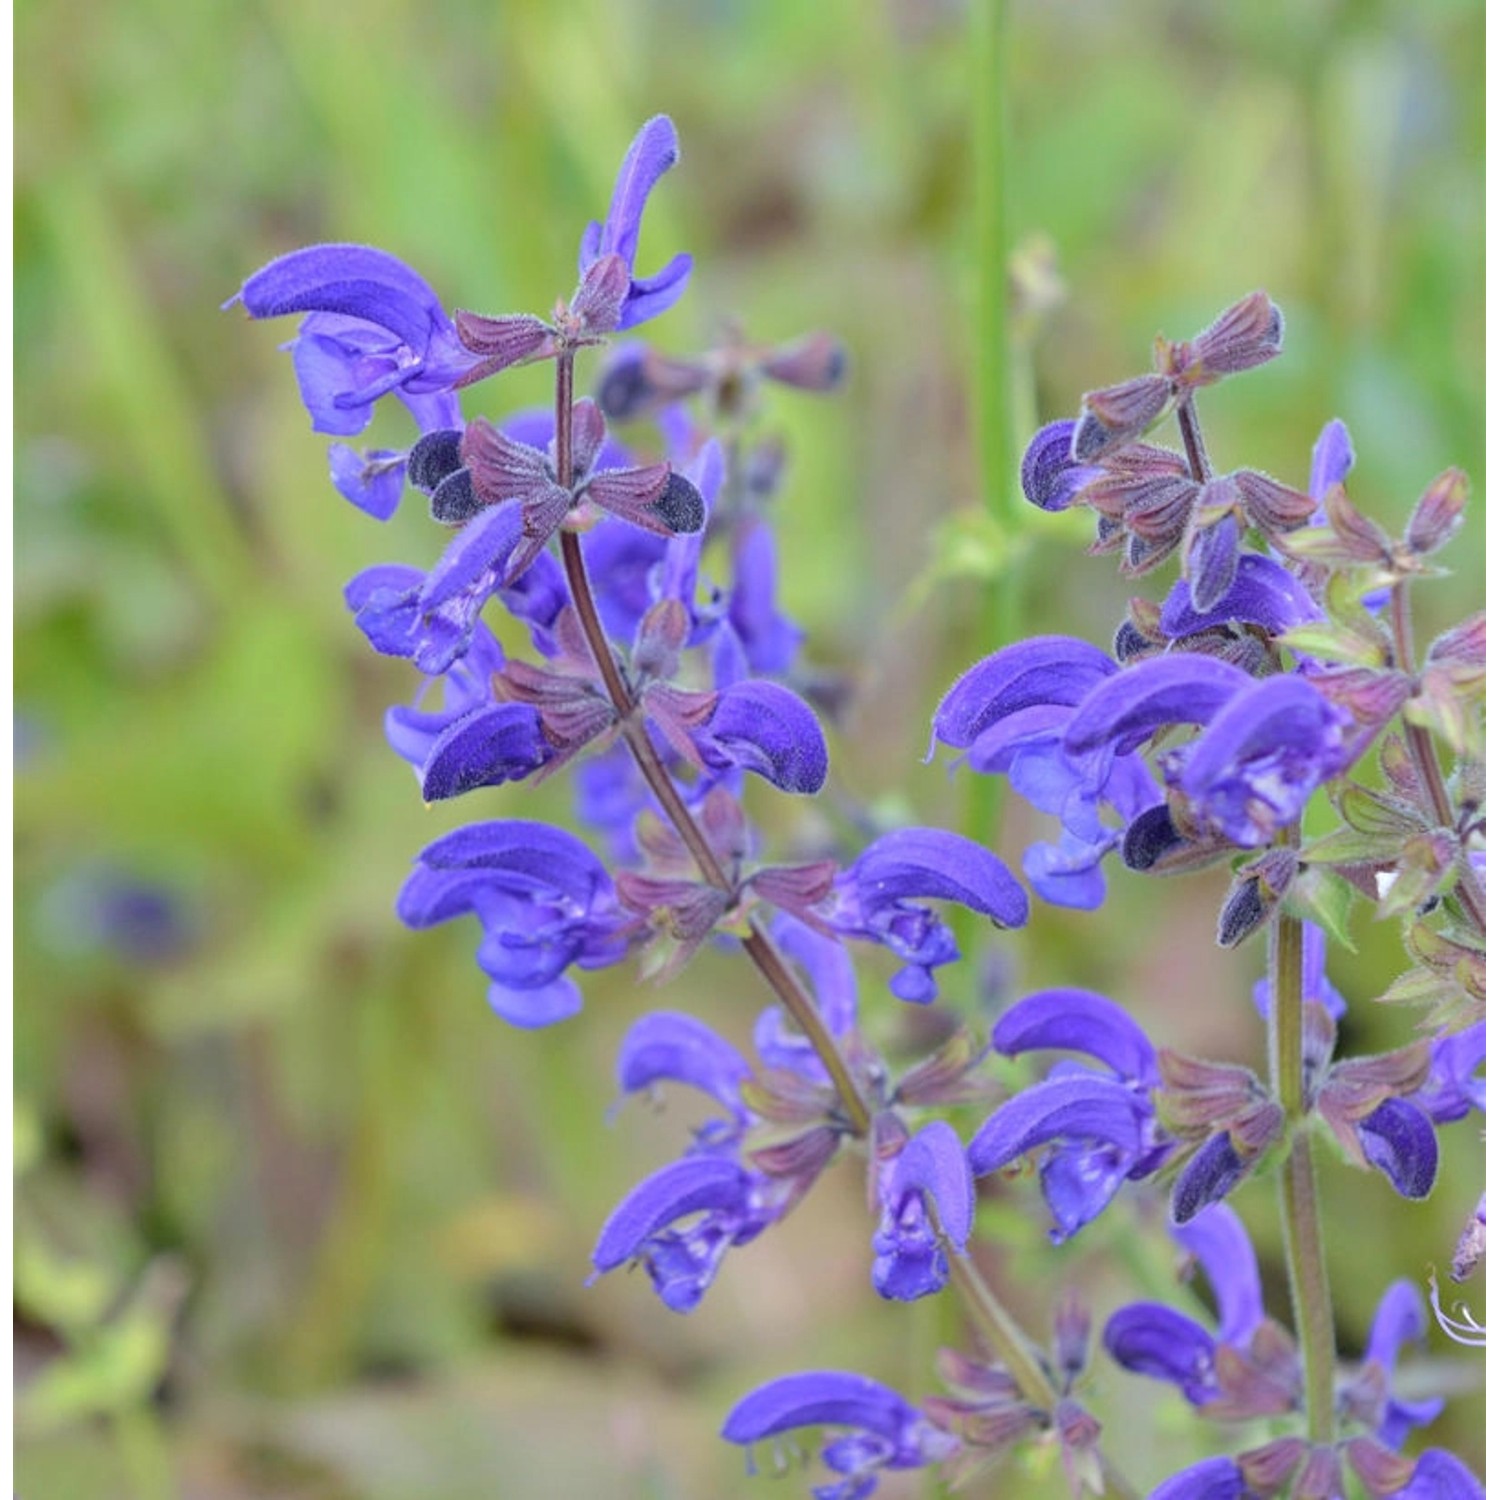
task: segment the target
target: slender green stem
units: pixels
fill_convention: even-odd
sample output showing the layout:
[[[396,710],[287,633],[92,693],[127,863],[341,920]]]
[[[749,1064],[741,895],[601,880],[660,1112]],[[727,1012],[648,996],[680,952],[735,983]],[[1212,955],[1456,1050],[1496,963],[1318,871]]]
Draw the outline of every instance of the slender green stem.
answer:
[[[1323,1243],[1315,1171],[1308,1131],[1299,1127],[1293,1134],[1290,1153],[1280,1172],[1280,1198],[1284,1240],[1291,1283],[1297,1336],[1302,1352],[1309,1441],[1319,1444],[1331,1443],[1335,1435],[1335,1386],[1336,1360],[1332,1304]]]
[[[1057,1397],[1028,1339],[996,1296],[970,1257],[953,1254],[949,1257],[951,1278],[966,1303],[975,1327],[996,1358],[1006,1367],[1027,1400],[1042,1411],[1051,1411]]]
[[[1022,528],[1015,501],[1017,468],[1013,440],[1011,333],[1009,316],[1005,51],[1007,0],[977,0],[973,8],[974,41],[971,73],[975,218],[973,265],[978,269],[973,336],[972,409],[981,504],[999,521],[1009,547]],[[1008,564],[981,586],[981,618],[989,649],[999,649],[1017,636],[1024,581],[1019,571]],[[987,849],[997,847],[1002,838],[1004,805],[1001,780],[993,775],[968,776],[962,822],[969,837]],[[963,915],[958,936],[966,951],[984,938],[980,918]]]
[[[1269,960],[1275,1003],[1270,1013],[1269,1057],[1272,1089],[1285,1114],[1289,1127],[1299,1121],[1305,1112],[1303,1068],[1302,987],[1303,935],[1301,921],[1282,915],[1276,922],[1271,933]]]
[[[1021,529],[1017,492],[1017,468],[1013,447],[1012,362],[1009,299],[1009,228],[1007,222],[1008,171],[1006,129],[1005,45],[1007,0],[978,0],[974,7],[975,42],[973,63],[975,203],[975,264],[978,268],[973,402],[982,500],[1010,534]],[[1000,645],[1008,642],[1014,632],[1017,592],[1014,579],[1001,578],[990,585],[990,603]]]
[[[1272,1084],[1291,1133],[1290,1153],[1278,1172],[1284,1246],[1298,1340],[1302,1353],[1309,1440],[1319,1444],[1333,1440],[1335,1423],[1334,1390],[1336,1357],[1332,1308],[1310,1136],[1306,1123],[1302,1054],[1303,996],[1302,967],[1302,928],[1299,920],[1284,914],[1277,919],[1271,942],[1270,975],[1273,987],[1269,1047]]]
[[[1429,803],[1429,813],[1436,826],[1454,830],[1456,821],[1432,735],[1425,727],[1403,720],[1403,728],[1408,749],[1422,779]],[[1394,585],[1392,593],[1392,615],[1397,668],[1409,675],[1416,673],[1416,656],[1410,597],[1410,579],[1402,579]],[[1484,897],[1475,873],[1466,858],[1460,860],[1457,885],[1458,899],[1470,921],[1481,936],[1486,934]]]
[[[133,1405],[114,1413],[110,1422],[122,1469],[136,1500],[173,1500],[178,1493],[169,1446],[156,1412],[149,1405]]]

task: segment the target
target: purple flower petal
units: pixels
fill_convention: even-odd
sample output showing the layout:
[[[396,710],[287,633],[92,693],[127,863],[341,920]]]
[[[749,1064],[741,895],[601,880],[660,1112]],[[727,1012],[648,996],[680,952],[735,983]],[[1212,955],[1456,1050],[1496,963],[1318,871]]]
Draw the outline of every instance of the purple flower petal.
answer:
[[[1235,1461],[1228,1457],[1217,1457],[1200,1462],[1166,1480],[1151,1492],[1146,1500],[1248,1500],[1252,1493],[1244,1483]]]
[[[1480,1021],[1454,1034],[1441,1037],[1434,1042],[1428,1079],[1418,1091],[1409,1097],[1410,1102],[1423,1110],[1434,1124],[1446,1124],[1464,1118],[1471,1109],[1485,1110],[1485,1080],[1476,1073],[1486,1060],[1485,1022]]]
[[[355,614],[355,622],[377,652],[404,658],[411,658],[419,619],[416,600],[426,576],[417,569],[395,564],[375,566],[360,573],[345,587],[345,603]]]
[[[925,898],[957,901],[1005,928],[1024,926],[1028,912],[1025,892],[998,857],[972,841],[945,830],[912,827],[884,835],[869,846],[852,867],[861,904],[872,912],[894,901]]]
[[[1242,847],[1256,847],[1297,818],[1317,787],[1343,769],[1345,760],[1340,729],[1342,715],[1303,678],[1284,674],[1249,686],[1224,706],[1184,756],[1176,781],[1201,818],[1211,827]]]
[[[492,1010],[502,1019],[520,1029],[534,1030],[554,1025],[579,1013],[583,1006],[582,994],[570,979],[560,977],[544,985],[522,990],[513,989],[496,981],[489,986],[488,999]]]
[[[1058,1140],[1093,1142],[1115,1146],[1133,1157],[1141,1149],[1143,1121],[1150,1111],[1135,1092],[1115,1079],[1083,1072],[1053,1076],[1021,1092],[999,1107],[980,1127],[969,1146],[969,1161],[975,1177],[987,1175],[1043,1144]]]
[[[887,1467],[913,1467],[931,1461],[931,1456],[951,1446],[912,1405],[894,1391],[867,1377],[845,1372],[808,1372],[776,1379],[744,1396],[726,1417],[720,1436],[733,1443],[750,1444],[803,1427],[836,1425],[859,1429],[884,1439],[893,1452]]]
[[[335,443],[329,447],[330,477],[338,493],[359,509],[381,521],[388,521],[398,508],[405,483],[406,454],[399,450],[377,449],[362,453],[345,444]]]
[[[480,870],[518,890],[553,889],[584,905],[609,886],[609,877],[595,855],[576,837],[551,825],[521,819],[475,823],[447,834],[427,846],[418,857],[420,863],[435,870]]]
[[[735,765],[764,777],[781,790],[811,795],[821,788],[828,774],[828,752],[817,716],[793,691],[765,680],[745,680],[722,692],[707,724],[693,736],[707,764],[717,769]]]
[[[1022,869],[1036,894],[1049,904],[1075,910],[1097,910],[1103,903],[1107,894],[1107,884],[1100,866],[1101,857],[1115,844],[1113,839],[1103,845],[1083,846],[1066,838],[1058,845],[1039,843],[1028,847],[1022,858]]]
[[[1368,1162],[1380,1170],[1403,1196],[1410,1199],[1426,1198],[1435,1182],[1438,1164],[1438,1143],[1431,1121],[1417,1108],[1400,1097],[1387,1100],[1357,1124],[1358,1136]]]
[[[728,603],[728,621],[741,642],[750,671],[773,676],[787,672],[792,665],[804,633],[781,614],[777,606],[777,572],[776,537],[771,527],[761,520],[753,520],[737,529],[734,543],[733,582]]]
[[[449,799],[474,789],[526,778],[546,762],[547,754],[536,709],[528,705],[505,703],[478,707],[449,726],[434,743],[422,774],[422,795],[425,802]]]
[[[1313,448],[1309,480],[1309,493],[1313,499],[1320,502],[1327,491],[1334,485],[1342,482],[1355,463],[1355,455],[1346,425],[1336,417],[1323,428]]]
[[[1372,1321],[1365,1359],[1380,1366],[1386,1374],[1388,1391],[1398,1353],[1404,1344],[1419,1341],[1425,1332],[1427,1320],[1426,1306],[1417,1288],[1410,1281],[1398,1280],[1389,1287],[1383,1296]],[[1419,1400],[1401,1400],[1393,1394],[1387,1394],[1377,1433],[1379,1441],[1394,1450],[1401,1448],[1413,1427],[1429,1425],[1441,1412],[1445,1404],[1441,1395]]]
[[[589,223],[580,244],[579,270],[582,277],[599,258],[613,254],[622,257],[633,277],[618,322],[621,329],[633,327],[666,310],[683,292],[693,263],[690,256],[679,254],[653,276],[634,278],[634,267],[642,217],[651,191],[662,176],[678,160],[679,150],[675,127],[666,115],[657,115],[641,128],[628,150],[617,178],[605,224]]]
[[[501,587],[502,573],[521,536],[521,511],[516,505],[487,507],[456,534],[423,584],[417,599],[419,623],[414,635],[413,661],[430,675],[443,671],[468,650],[479,614],[488,598]]]
[[[601,254],[618,254],[633,268],[643,213],[650,194],[657,182],[679,159],[679,146],[674,124],[667,115],[657,115],[643,125],[628,149],[618,174],[608,212],[597,247],[586,257],[580,256],[580,274]]]
[[[1064,736],[1064,748],[1077,755],[1112,743],[1118,751],[1133,749],[1164,724],[1206,723],[1230,700],[1254,681],[1247,673],[1229,664],[1203,655],[1162,655],[1139,663],[1098,685],[1081,703]]]
[[[1187,558],[1187,574],[1192,607],[1199,612],[1207,612],[1220,604],[1235,580],[1238,562],[1239,522],[1232,513],[1197,531],[1189,544]]]
[[[1159,1081],[1155,1047],[1140,1025],[1118,1004],[1098,993],[1076,988],[1058,988],[1038,992],[1014,1004],[993,1027],[992,1042],[995,1051],[1008,1058],[1039,1049],[1081,1051],[1105,1063],[1121,1081],[1156,1085]]]
[[[1327,977],[1325,970],[1327,945],[1324,932],[1316,922],[1307,921],[1302,924],[1302,1002],[1321,1004],[1333,1020],[1339,1020],[1347,1011],[1347,1002]],[[1261,978],[1255,982],[1252,992],[1254,1003],[1260,1016],[1264,1019],[1269,1018],[1272,999],[1271,983]],[[1434,1058],[1441,1045],[1440,1041],[1434,1047]]]
[[[1066,508],[1081,489],[1104,471],[1074,461],[1072,453],[1076,421],[1069,419],[1048,423],[1038,431],[1027,447],[1021,466],[1021,486],[1026,499],[1043,510],[1053,512]]]
[[[1429,1449],[1419,1457],[1411,1479],[1404,1487],[1391,1496],[1389,1500],[1484,1500],[1485,1489],[1460,1460],[1442,1449]]]
[[[878,1293],[890,1299],[911,1301],[941,1289],[948,1279],[947,1243],[962,1254],[972,1231],[975,1207],[974,1183],[962,1142],[948,1123],[934,1120],[908,1140],[887,1173],[881,1186],[882,1216],[873,1239],[874,1261],[871,1278]],[[928,1202],[942,1230],[943,1240],[936,1234],[928,1212]]]
[[[1239,1218],[1229,1207],[1220,1205],[1206,1208],[1189,1223],[1176,1225],[1172,1231],[1174,1238],[1197,1259],[1213,1291],[1218,1312],[1221,1342],[1239,1347],[1245,1345],[1264,1317],[1260,1280],[1253,1245]]]
[[[238,295],[252,318],[269,318],[299,312],[329,312],[360,319],[388,330],[414,349],[424,348],[434,328],[448,321],[435,294],[423,278],[389,253],[356,244],[325,244],[307,247],[279,257],[250,276]]]
[[[987,657],[963,674],[945,694],[933,716],[933,739],[958,748],[970,748],[980,734],[1001,719],[1040,704],[1078,705],[1104,680],[1120,672],[1116,663],[1105,653],[1087,642],[1064,636],[1040,636],[1017,643]]]
[[[617,1206],[604,1225],[591,1258],[598,1273],[605,1273],[637,1257],[646,1241],[666,1227],[691,1214],[716,1211],[735,1212],[742,1208],[751,1181],[747,1173],[735,1163],[720,1156],[693,1155],[664,1167],[644,1180]]]
[[[688,1085],[709,1094],[737,1118],[749,1116],[740,1094],[740,1085],[751,1076],[750,1068],[735,1048],[696,1017],[674,1012],[654,1012],[635,1020],[621,1043],[616,1072],[620,1090],[626,1094],[643,1090],[668,1080]]]
[[[1250,1164],[1236,1154],[1227,1131],[1211,1136],[1191,1157],[1174,1184],[1171,1197],[1171,1215],[1174,1225],[1186,1225],[1204,1210],[1227,1196],[1244,1177]]]
[[[1275,635],[1321,618],[1321,611],[1301,583],[1277,562],[1261,554],[1242,554],[1231,586],[1212,608],[1203,612],[1194,608],[1186,580],[1176,581],[1163,604],[1159,628],[1167,638],[1173,640],[1231,623],[1257,625]]]
[[[619,319],[618,328],[622,331],[635,327],[665,312],[678,301],[685,290],[694,265],[693,255],[681,251],[672,257],[664,267],[652,276],[633,279]]]
[[[825,936],[785,913],[777,913],[771,924],[772,937],[785,955],[790,958],[803,970],[811,984],[812,991],[832,1036],[842,1037],[850,1031],[855,1023],[859,981],[845,944]]]
[[[1184,1314],[1166,1306],[1153,1303],[1136,1303],[1121,1308],[1110,1317],[1102,1332],[1102,1343],[1113,1359],[1126,1370],[1176,1385],[1187,1400],[1197,1407],[1220,1394],[1214,1371],[1215,1340],[1201,1325]]]

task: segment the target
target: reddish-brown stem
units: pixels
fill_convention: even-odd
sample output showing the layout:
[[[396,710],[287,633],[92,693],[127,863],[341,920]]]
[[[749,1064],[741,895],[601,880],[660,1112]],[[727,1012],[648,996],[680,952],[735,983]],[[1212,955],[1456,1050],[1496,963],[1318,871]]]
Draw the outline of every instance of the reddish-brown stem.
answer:
[[[654,796],[708,883],[728,894],[737,888],[686,805],[673,778],[663,764],[639,714],[637,701],[625,680],[600,621],[577,534],[566,530],[559,536],[565,572],[580,625],[613,706],[620,716],[623,738]],[[752,917],[749,934],[742,939],[744,949],[813,1046],[837,1090],[849,1128],[859,1136],[869,1133],[870,1112],[817,1006],[758,922]],[[556,360],[557,481],[566,488],[572,483],[571,460],[572,355],[565,354]]]
[[[1192,477],[1199,484],[1206,483],[1212,475],[1193,396],[1189,394],[1183,400],[1177,410],[1179,427]]]
[[[1403,728],[1409,752],[1422,780],[1429,804],[1429,812],[1435,826],[1456,830],[1456,821],[1432,735],[1425,727],[1403,720]],[[1403,578],[1394,585],[1392,592],[1392,617],[1396,664],[1401,671],[1414,676],[1416,672],[1416,653],[1410,601],[1410,580]],[[1481,937],[1486,933],[1484,898],[1474,871],[1466,857],[1460,859],[1456,894],[1465,913]]]
[[[728,893],[736,888],[692,815],[651,740],[600,621],[577,534],[564,529],[559,537],[566,575],[585,640],[623,725],[622,736],[664,813],[695,860],[705,880]],[[741,946],[813,1046],[838,1091],[848,1129],[858,1137],[870,1134],[870,1111],[816,1005],[758,919],[752,916]],[[1011,1317],[995,1297],[970,1259],[953,1251],[954,1280],[987,1344],[1033,1401],[1050,1411],[1054,1396],[1044,1370]],[[557,359],[557,471],[560,484],[571,485],[572,356]],[[1103,1461],[1107,1500],[1133,1500],[1134,1491],[1107,1460]]]

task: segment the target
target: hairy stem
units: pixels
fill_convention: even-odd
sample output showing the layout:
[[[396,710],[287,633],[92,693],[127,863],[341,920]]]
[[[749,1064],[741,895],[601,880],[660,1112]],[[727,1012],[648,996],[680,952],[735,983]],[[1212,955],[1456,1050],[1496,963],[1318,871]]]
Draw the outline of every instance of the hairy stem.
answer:
[[[1454,830],[1456,821],[1432,735],[1426,728],[1404,719],[1403,726],[1408,750],[1420,774],[1429,804],[1429,813],[1436,826]],[[1410,579],[1402,579],[1394,585],[1392,593],[1392,614],[1397,667],[1409,675],[1415,675],[1417,668],[1410,595]],[[1476,875],[1466,857],[1459,861],[1457,896],[1466,915],[1481,937],[1486,933],[1484,898]]]
[[[1300,920],[1281,915],[1272,929],[1269,948],[1269,964],[1275,1002],[1269,1016],[1269,1054],[1271,1087],[1290,1127],[1302,1118],[1305,1109],[1302,1053],[1303,1031],[1303,988],[1302,984],[1303,932]]]
[[[1191,474],[1195,482],[1202,484],[1212,477],[1212,470],[1207,454],[1193,396],[1189,394],[1178,407],[1178,422]]]
[[[722,891],[733,892],[736,888],[684,801],[637,712],[637,703],[622,675],[599,618],[577,534],[564,530],[560,537],[565,573],[582,629],[613,706],[621,716],[623,737],[642,775],[707,882]],[[756,918],[751,918],[749,934],[742,939],[744,949],[815,1049],[837,1090],[849,1126],[856,1135],[868,1134],[871,1116],[862,1096],[818,1008]],[[565,354],[557,359],[557,470],[559,483],[568,488],[572,483],[571,456],[572,356]]]
[[[560,540],[566,575],[585,638],[610,696],[624,722],[623,736],[645,779],[708,882],[727,892],[735,886],[701,831],[643,725],[599,619],[577,534],[564,530]],[[752,917],[742,947],[812,1044],[837,1088],[849,1128],[858,1136],[869,1135],[870,1112],[818,1008],[757,918]],[[1055,1392],[1026,1338],[967,1255],[950,1254],[951,1273],[984,1340],[1016,1380],[1028,1400],[1049,1413],[1055,1405]],[[559,484],[571,485],[571,460],[568,436],[572,386],[571,355],[557,359],[557,464]],[[1134,1491],[1104,1459],[1105,1495],[1112,1500],[1134,1500]]]
[[[1012,349],[1009,309],[1009,227],[1007,221],[1008,164],[1005,76],[1006,0],[978,0],[973,9],[973,40],[971,73],[974,177],[973,263],[977,269],[973,339],[971,423],[976,447],[980,505],[998,520],[1009,543],[1022,534],[1023,519],[1016,509],[1017,467],[1013,440]],[[1008,547],[998,571],[980,585],[980,618],[991,649],[998,649],[1016,638],[1023,584]],[[993,776],[968,776],[961,822],[969,837],[984,848],[998,848],[1003,836],[1004,800],[1001,779]],[[959,919],[958,936],[968,947],[984,940],[983,918],[966,912]]]
[[[1279,1170],[1279,1190],[1286,1265],[1291,1286],[1296,1331],[1303,1358],[1304,1387],[1309,1440],[1326,1444],[1334,1438],[1335,1343],[1332,1309],[1310,1137],[1306,1127],[1302,1056],[1303,994],[1302,971],[1302,928],[1300,920],[1283,914],[1276,921],[1271,943],[1270,976],[1273,988],[1269,1046],[1272,1084],[1291,1133],[1290,1154]]]
[[[1330,1443],[1335,1435],[1335,1349],[1333,1315],[1322,1235],[1315,1171],[1308,1132],[1299,1128],[1293,1134],[1290,1154],[1280,1173],[1280,1194],[1283,1234],[1292,1289],[1296,1332],[1302,1352],[1309,1441],[1320,1444]]]

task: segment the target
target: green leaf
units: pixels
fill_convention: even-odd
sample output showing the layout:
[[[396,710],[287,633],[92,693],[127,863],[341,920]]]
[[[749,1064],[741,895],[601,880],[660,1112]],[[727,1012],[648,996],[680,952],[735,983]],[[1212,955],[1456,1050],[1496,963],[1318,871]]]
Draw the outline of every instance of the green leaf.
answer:
[[[1345,783],[1336,800],[1340,811],[1351,829],[1360,833],[1403,840],[1426,829],[1426,821],[1419,809],[1403,800],[1376,792],[1357,783]]]
[[[1315,921],[1325,933],[1350,952],[1358,952],[1350,930],[1350,922],[1358,892],[1349,882],[1332,870],[1314,866],[1300,873],[1287,899],[1289,910],[1305,920]]]
[[[1292,629],[1278,638],[1279,645],[1309,654],[1320,659],[1374,667],[1384,666],[1385,652],[1382,644],[1357,631],[1326,622],[1317,622]]]
[[[1314,865],[1360,865],[1392,862],[1398,858],[1405,840],[1399,835],[1376,834],[1348,828],[1337,830],[1300,851],[1300,858],[1306,863]]]

